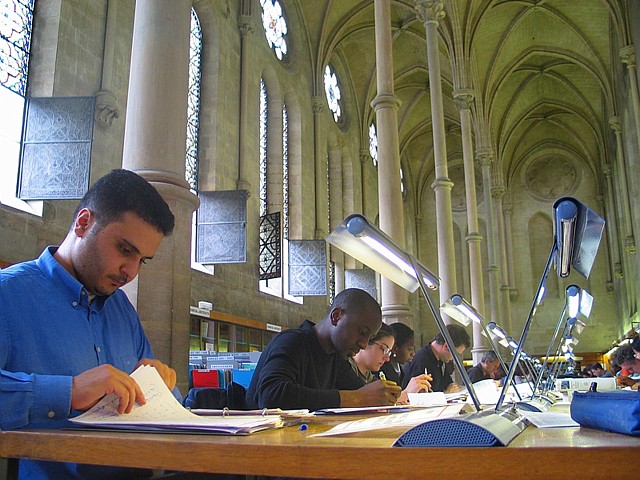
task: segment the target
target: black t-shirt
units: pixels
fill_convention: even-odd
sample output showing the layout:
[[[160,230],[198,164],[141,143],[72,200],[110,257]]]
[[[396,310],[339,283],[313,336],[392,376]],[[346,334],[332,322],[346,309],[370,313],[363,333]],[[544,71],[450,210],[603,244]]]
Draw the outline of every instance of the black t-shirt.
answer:
[[[431,386],[433,391],[444,391],[453,381],[451,376],[454,369],[453,362],[447,362],[443,367],[443,362],[439,361],[434,354],[430,344],[427,344],[416,352],[416,354],[411,362],[404,365],[404,378],[402,388],[405,389],[411,378],[425,373],[425,368],[432,377]]]

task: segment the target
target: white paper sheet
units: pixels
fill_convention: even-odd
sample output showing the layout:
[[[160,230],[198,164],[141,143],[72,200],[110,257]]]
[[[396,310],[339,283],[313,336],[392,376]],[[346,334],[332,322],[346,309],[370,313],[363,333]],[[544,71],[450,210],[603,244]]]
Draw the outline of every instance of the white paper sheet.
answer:
[[[518,412],[538,428],[572,427],[579,427],[580,425],[572,419],[569,413],[559,412],[540,412],[520,411]]]
[[[439,407],[425,408],[417,409],[407,413],[400,413],[389,415],[370,417],[359,420],[344,422],[324,432],[312,435],[310,436],[326,436],[339,435],[397,427],[411,427],[427,421],[456,416],[464,406],[464,404],[456,404]]]

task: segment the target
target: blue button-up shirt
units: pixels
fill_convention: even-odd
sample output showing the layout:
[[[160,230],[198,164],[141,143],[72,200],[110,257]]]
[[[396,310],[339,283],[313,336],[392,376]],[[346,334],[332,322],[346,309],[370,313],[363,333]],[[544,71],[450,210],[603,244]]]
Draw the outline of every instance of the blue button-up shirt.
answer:
[[[152,351],[136,312],[123,291],[117,289],[111,296],[98,296],[90,303],[88,293],[81,283],[71,275],[54,259],[55,247],[48,247],[37,259],[0,270],[0,429],[7,430],[26,427],[37,428],[54,428],[65,426],[69,417],[74,415],[71,409],[72,377],[99,365],[109,364],[130,374],[141,358],[153,358]]]

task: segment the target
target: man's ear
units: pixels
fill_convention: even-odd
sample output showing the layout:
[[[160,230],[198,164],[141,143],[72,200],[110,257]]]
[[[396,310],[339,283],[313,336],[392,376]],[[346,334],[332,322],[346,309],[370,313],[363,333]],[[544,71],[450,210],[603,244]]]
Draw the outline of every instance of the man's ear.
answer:
[[[331,310],[330,314],[330,318],[331,322],[332,325],[336,326],[341,318],[343,311],[340,307],[335,307]]]
[[[74,231],[77,237],[83,237],[89,228],[94,222],[94,218],[92,212],[86,208],[82,208],[78,213],[75,220],[74,227]]]

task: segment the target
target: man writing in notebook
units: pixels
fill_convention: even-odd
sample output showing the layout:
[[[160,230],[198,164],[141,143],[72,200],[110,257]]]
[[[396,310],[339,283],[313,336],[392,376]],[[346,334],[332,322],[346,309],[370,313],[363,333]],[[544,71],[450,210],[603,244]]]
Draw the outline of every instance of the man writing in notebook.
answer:
[[[115,170],[94,184],[79,203],[70,229],[59,247],[47,247],[37,259],[0,270],[0,430],[26,428],[55,428],[67,425],[67,419],[97,403],[105,394],[112,393],[119,397],[118,413],[130,412],[135,403],[144,404],[145,398],[139,386],[129,375],[139,364],[153,365],[171,390],[176,384],[175,371],[153,357],[152,351],[137,314],[121,287],[135,278],[143,264],[153,258],[163,238],[173,231],[174,217],[168,206],[153,186],[135,173],[124,170]],[[129,472],[105,467],[22,460],[19,466],[19,478],[128,478]]]
[[[369,339],[377,333],[382,324],[380,305],[368,293],[358,289],[347,289],[337,295],[326,316],[316,324],[307,320],[298,328],[286,330],[277,335],[267,346],[261,356],[247,391],[246,401],[248,408],[272,408],[317,410],[324,408],[394,405],[402,389],[393,382],[381,380],[366,385],[351,368],[348,358],[367,346]]]
[[[415,376],[424,373],[428,373],[432,378],[431,385],[432,391],[439,391],[447,393],[454,393],[460,391],[460,387],[453,381],[452,375],[454,370],[453,359],[453,355],[442,334],[438,333],[432,342],[426,345],[419,350],[410,363],[405,364],[404,368],[405,378],[404,382],[408,384],[409,380]],[[455,347],[456,352],[460,355],[470,346],[470,338],[467,332],[461,325],[453,324],[448,324],[446,327]],[[402,388],[406,388],[405,384]]]

